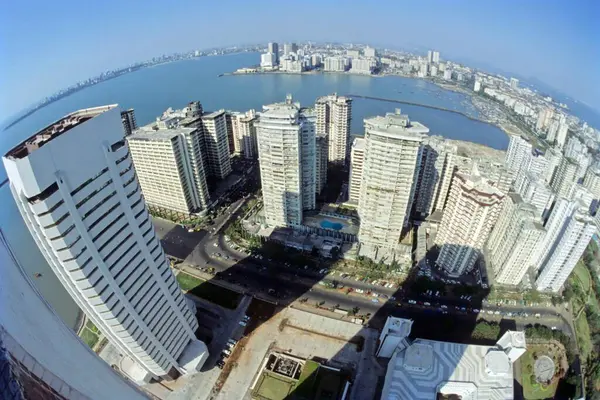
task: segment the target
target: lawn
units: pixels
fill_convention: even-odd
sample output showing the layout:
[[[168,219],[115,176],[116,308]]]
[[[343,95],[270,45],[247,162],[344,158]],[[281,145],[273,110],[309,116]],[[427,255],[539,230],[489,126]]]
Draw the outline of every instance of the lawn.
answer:
[[[236,309],[241,299],[241,294],[203,280],[192,276],[184,272],[180,271],[177,275],[176,278],[182,290],[226,308],[231,309]]]
[[[521,375],[519,380],[523,389],[523,397],[527,400],[534,400],[552,398],[555,394],[557,383],[556,378],[549,386],[545,386],[536,382],[532,382],[533,373],[528,371],[533,371],[534,360],[532,351],[528,349],[519,359],[521,370]]]
[[[584,263],[580,260],[576,265],[573,271],[573,276],[577,279],[579,284],[585,293],[589,291],[591,283],[591,277],[587,267],[586,267]]]
[[[98,335],[86,328],[85,328],[81,331],[80,336],[81,338],[92,350],[98,341]]]
[[[254,393],[254,397],[266,400],[282,400],[286,399],[293,389],[295,385],[294,381],[279,375],[272,374],[264,370],[257,388]]]
[[[297,397],[310,399],[312,397],[319,367],[320,366],[318,363],[311,360],[307,360],[303,368],[297,385],[294,392],[294,396]]]
[[[577,339],[581,355],[583,360],[587,360],[592,348],[590,329],[586,317],[586,313],[582,312],[579,318],[575,322],[575,327]]]

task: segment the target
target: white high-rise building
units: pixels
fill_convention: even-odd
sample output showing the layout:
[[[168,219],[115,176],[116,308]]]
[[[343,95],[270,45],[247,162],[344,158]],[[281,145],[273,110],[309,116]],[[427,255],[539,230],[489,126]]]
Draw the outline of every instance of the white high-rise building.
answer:
[[[186,301],[176,281],[150,219],[131,158],[118,108],[113,105],[81,110],[68,115],[35,134],[8,152],[3,160],[17,206],[36,243],[59,280],[78,305],[112,344],[151,376],[165,376],[175,369],[184,374],[198,371],[208,356],[207,347],[194,336],[198,325],[193,304]]]
[[[536,250],[536,254],[534,258],[536,262],[535,268],[538,272],[545,262],[552,250],[554,245],[559,238],[564,226],[575,210],[578,205],[576,201],[562,197],[557,197],[547,220],[544,225],[546,230],[546,234],[543,239],[539,242]]]
[[[278,43],[274,42],[270,42],[269,44],[268,42],[268,53],[270,53],[274,55],[275,56],[274,63],[275,65],[279,64],[279,50]]]
[[[376,50],[373,48],[369,47],[365,47],[363,51],[364,57],[370,58],[374,58],[378,55],[376,55]]]
[[[301,113],[299,103],[293,103],[289,94],[285,103],[277,103],[265,106],[256,125],[265,219],[267,225],[276,227],[295,226],[302,225],[303,210],[314,208],[316,187],[315,182],[315,168],[316,170],[314,124]],[[306,172],[313,176],[305,177]]]
[[[572,158],[563,157],[560,162],[555,171],[550,184],[551,187],[559,196],[570,197],[575,184],[577,183],[577,176],[579,165]]]
[[[553,116],[553,110],[549,108],[546,108],[539,111],[538,115],[538,119],[536,123],[536,129],[540,131],[548,127]]]
[[[565,122],[560,122],[558,126],[558,129],[556,135],[556,141],[557,145],[559,148],[563,148],[567,138],[569,129],[568,124]]]
[[[600,199],[600,168],[588,168],[588,169],[584,177],[583,184],[591,192],[595,199]]]
[[[520,136],[516,135],[512,135],[510,138],[509,145],[506,153],[505,160],[505,164],[508,169],[516,173],[522,170],[528,161],[532,151],[532,147],[531,143],[524,139]]]
[[[358,212],[361,221],[359,233],[359,241],[370,245],[395,248],[399,242],[403,229],[408,226],[410,212],[412,207],[418,172],[420,167],[421,143],[430,129],[417,122],[413,122],[397,108],[396,113],[387,113],[385,117],[379,116],[365,119],[365,146]]]
[[[350,71],[351,73],[364,74],[368,75],[372,74],[375,67],[376,63],[374,59],[362,58],[353,59],[351,63],[351,67]]]
[[[518,79],[510,77],[510,85],[511,89],[516,90],[518,89],[519,81]]]
[[[474,83],[474,92],[479,92],[481,89],[481,81],[477,80]]]
[[[185,214],[197,213],[207,210],[210,200],[200,145],[203,138],[201,132],[195,128],[148,129],[144,128],[133,132],[127,139],[134,164],[145,199],[149,206]]]
[[[527,173],[520,175],[515,182],[514,189],[522,198],[525,203],[529,203],[535,206],[538,214],[537,217],[542,218],[546,216],[552,206],[555,196],[555,194],[548,184],[538,175],[532,172],[527,172]]]
[[[526,167],[525,172],[531,172],[538,175],[543,176],[546,172],[549,166],[549,160],[544,155],[531,153],[528,158],[528,162],[525,163]],[[520,175],[523,171],[519,171]]]
[[[436,242],[440,247],[440,252],[435,264],[445,269],[450,276],[459,276],[471,270],[480,256],[484,245],[487,240],[491,230],[496,222],[504,195],[498,188],[490,185],[479,174],[475,167],[471,175],[460,173],[455,173],[440,226],[436,238]]]
[[[202,115],[202,123],[204,131],[205,146],[209,169],[211,175],[219,179],[225,179],[232,171],[230,157],[229,142],[227,132],[226,114],[225,110],[221,110],[214,112]]]
[[[433,51],[432,56],[432,62],[435,63],[439,63],[440,59],[440,53],[437,51]]]
[[[255,110],[252,109],[246,112],[244,116],[238,118],[239,136],[241,140],[241,148],[245,159],[255,159],[258,157],[257,146],[256,124],[257,118]]]
[[[516,193],[509,193],[504,201],[497,222],[491,232],[487,245],[489,256],[488,262],[494,270],[496,283],[508,285],[518,285],[527,271],[536,263],[533,258],[538,243],[545,233],[543,226],[537,220],[539,213],[533,205],[523,202],[522,198]]]
[[[587,212],[579,211],[575,211],[566,221],[546,260],[542,265],[535,283],[538,290],[549,291],[558,293],[568,277],[583,254],[592,237],[597,231],[597,225],[591,216]]]
[[[450,81],[452,78],[452,70],[450,69],[446,69],[444,72],[443,79],[447,81]]]
[[[431,50],[430,49],[427,53],[427,61],[428,63],[432,63],[433,61],[433,51]]]
[[[294,54],[298,52],[298,48],[296,43],[284,43],[284,55],[288,55],[294,53]]]
[[[548,160],[548,164],[546,169],[543,174],[543,176],[546,182],[549,183],[551,182],[555,172],[563,157],[562,153],[558,152],[553,149],[548,149],[544,157]]]
[[[319,135],[327,135],[328,139],[328,160],[332,163],[344,164],[348,155],[352,114],[352,99],[348,97],[334,95],[324,96],[317,99],[315,106],[316,118],[316,133]]]
[[[325,134],[316,134],[315,140],[316,152],[316,165],[315,170],[316,176],[315,180],[316,184],[316,194],[320,194],[326,184],[327,180],[328,156],[328,136]]]
[[[349,189],[349,201],[355,204],[359,203],[361,188],[362,177],[364,162],[364,154],[366,146],[365,138],[356,137],[352,144],[350,160],[351,160],[350,166]]]
[[[422,149],[422,158],[417,185],[417,189],[415,199],[415,212],[423,216],[431,214],[434,210],[443,210],[451,183],[455,165],[455,158],[458,148],[442,138],[438,136],[433,136],[425,139]]]
[[[326,57],[324,61],[324,70],[327,72],[342,72],[346,71],[348,67],[348,63],[346,57],[332,56],[330,57]]]
[[[263,68],[272,68],[278,65],[278,55],[273,54],[275,53],[267,52],[269,53],[265,53],[261,54],[261,58],[260,65]]]

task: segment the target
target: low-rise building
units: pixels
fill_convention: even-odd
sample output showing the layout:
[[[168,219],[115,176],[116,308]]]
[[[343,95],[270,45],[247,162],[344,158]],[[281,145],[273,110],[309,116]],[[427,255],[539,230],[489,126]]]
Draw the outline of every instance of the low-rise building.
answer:
[[[492,346],[471,345],[420,339],[410,340],[403,329],[398,335],[398,345],[389,362],[381,397],[382,400],[421,400],[444,399],[495,400],[512,400],[514,395],[513,363],[526,351],[526,342],[524,332],[508,331]],[[412,321],[405,320],[405,326],[410,326]]]

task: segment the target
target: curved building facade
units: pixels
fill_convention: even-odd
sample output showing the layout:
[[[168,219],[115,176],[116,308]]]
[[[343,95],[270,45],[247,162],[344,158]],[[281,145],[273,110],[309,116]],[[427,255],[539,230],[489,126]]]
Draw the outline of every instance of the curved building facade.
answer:
[[[182,373],[197,371],[208,357],[206,346],[194,337],[197,326],[194,307],[187,303],[175,279],[151,221],[129,152],[118,107],[113,105],[81,110],[70,114],[32,136],[8,152],[3,159],[18,208],[37,245],[62,284],[78,305],[117,348],[154,376],[166,376],[174,368]],[[195,362],[180,363],[181,358]],[[191,348],[195,355],[188,354]]]

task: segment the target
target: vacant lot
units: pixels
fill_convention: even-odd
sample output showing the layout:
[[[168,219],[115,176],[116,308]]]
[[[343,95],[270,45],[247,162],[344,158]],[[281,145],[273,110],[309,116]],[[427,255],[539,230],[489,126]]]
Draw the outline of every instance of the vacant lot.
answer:
[[[176,277],[179,284],[182,290],[196,296],[207,300],[223,307],[230,309],[236,309],[241,299],[242,295],[238,293],[187,274],[181,270]]]

